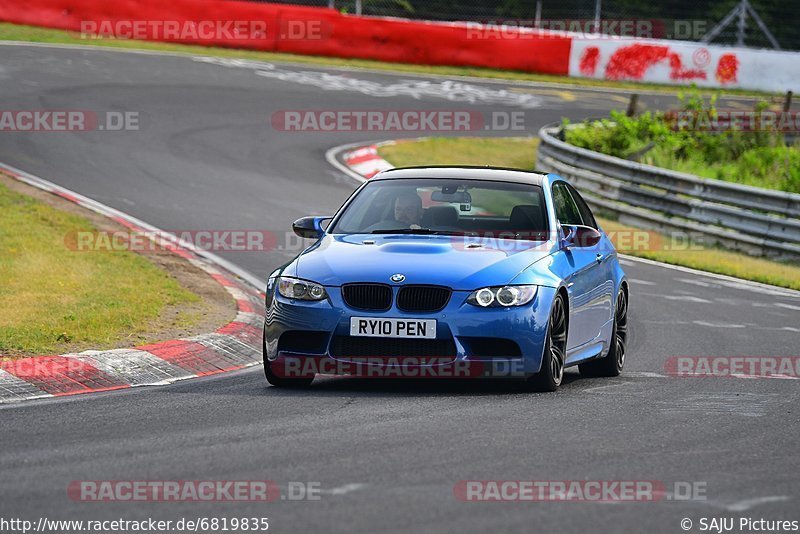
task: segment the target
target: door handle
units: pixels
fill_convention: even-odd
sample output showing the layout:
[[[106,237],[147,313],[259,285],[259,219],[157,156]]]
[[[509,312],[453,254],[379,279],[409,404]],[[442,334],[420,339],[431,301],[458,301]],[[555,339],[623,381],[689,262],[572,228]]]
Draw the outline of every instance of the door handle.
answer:
[[[605,257],[603,254],[599,253],[596,254],[596,259],[597,263],[601,263],[604,259]]]

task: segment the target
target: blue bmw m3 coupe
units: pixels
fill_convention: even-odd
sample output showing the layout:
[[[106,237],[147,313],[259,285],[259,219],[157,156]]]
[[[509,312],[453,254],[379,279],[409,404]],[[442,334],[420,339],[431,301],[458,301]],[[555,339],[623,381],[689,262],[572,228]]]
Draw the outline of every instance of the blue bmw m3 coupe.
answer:
[[[294,233],[315,241],[292,261],[270,274],[265,297],[264,364],[267,381],[274,386],[308,386],[317,374],[412,377],[511,377],[534,390],[553,391],[561,384],[565,367],[578,365],[582,375],[618,376],[624,366],[628,329],[628,285],[612,243],[598,225],[587,203],[571,185],[557,175],[483,167],[418,167],[383,171],[359,187],[333,217],[304,217],[293,224]]]

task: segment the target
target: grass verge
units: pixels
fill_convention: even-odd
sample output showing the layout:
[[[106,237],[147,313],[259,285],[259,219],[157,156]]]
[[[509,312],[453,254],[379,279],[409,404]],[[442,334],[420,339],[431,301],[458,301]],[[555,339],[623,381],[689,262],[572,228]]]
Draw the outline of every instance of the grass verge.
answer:
[[[203,288],[197,292],[183,283],[186,277],[175,275],[175,270],[194,268],[173,265],[170,272],[161,268],[178,260],[165,250],[161,262],[130,251],[77,251],[68,246],[70,236],[78,232],[95,232],[103,229],[96,224],[113,224],[98,215],[95,222],[80,214],[83,209],[60,199],[26,186],[0,175],[0,355],[6,357],[73,352],[89,348],[98,349],[121,347],[164,339],[217,325],[227,312],[217,305],[233,310],[230,297],[214,296],[214,304],[207,303]],[[209,280],[212,287],[217,284],[198,269],[195,275]],[[59,202],[70,206],[62,210]]]
[[[560,76],[484,68],[436,66],[384,62],[372,60],[350,59],[278,53],[216,47],[207,47],[148,41],[113,39],[86,39],[76,32],[5,23],[0,22],[0,40],[64,44],[91,45],[112,48],[148,50],[220,57],[229,57],[274,62],[283,62],[313,65],[356,68],[428,75],[463,76],[502,80],[513,82],[534,82],[555,83],[573,86],[577,88],[588,87],[675,93],[680,87],[661,84],[650,84],[589,79],[579,79]],[[726,89],[721,94],[744,96],[764,96],[769,93],[748,90]]]
[[[430,164],[484,164],[529,169],[534,168],[538,138],[427,138],[415,141],[404,141],[379,147],[379,152],[382,157],[393,164],[399,166]],[[793,289],[800,290],[800,266],[772,261],[718,248],[703,248],[699,245],[682,247],[689,250],[644,250],[634,245],[626,247],[624,243],[632,240],[626,239],[616,243],[619,252],[672,264]],[[601,225],[606,232],[625,235],[630,235],[639,229],[606,218],[598,218]],[[652,241],[667,243],[670,238],[664,237]]]
[[[471,137],[451,137],[445,138],[431,137],[418,140],[400,140],[395,143],[379,146],[379,153],[386,160],[399,167],[419,165],[486,165],[527,169],[533,169],[536,159],[536,152],[539,142],[539,138],[505,137],[494,138]]]

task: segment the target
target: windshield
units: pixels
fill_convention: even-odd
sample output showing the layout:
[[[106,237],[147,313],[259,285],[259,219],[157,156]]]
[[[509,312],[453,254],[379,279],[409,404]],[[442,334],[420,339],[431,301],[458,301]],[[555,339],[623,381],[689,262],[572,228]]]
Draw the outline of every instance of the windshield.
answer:
[[[421,179],[382,180],[368,183],[347,206],[331,227],[330,232],[336,234],[375,233],[463,235],[495,236],[519,239],[546,240],[548,226],[545,205],[541,187],[528,184],[471,180],[419,178]]]

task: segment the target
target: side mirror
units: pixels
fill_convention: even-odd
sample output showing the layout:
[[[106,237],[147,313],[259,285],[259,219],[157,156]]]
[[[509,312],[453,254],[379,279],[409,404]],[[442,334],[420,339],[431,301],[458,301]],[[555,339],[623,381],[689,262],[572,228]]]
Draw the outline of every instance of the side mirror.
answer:
[[[574,246],[574,242],[577,231],[577,226],[562,226],[561,228],[564,235],[560,241],[561,248],[565,250],[569,248]]]
[[[562,227],[567,235],[561,239],[561,245],[562,249],[567,249],[571,247],[582,248],[587,248],[595,246],[599,243],[602,237],[602,233],[591,227],[580,225],[570,225]]]
[[[322,217],[316,216],[309,216],[297,220],[292,224],[292,228],[295,234],[303,238],[318,239],[322,237],[325,231],[322,225],[325,221],[329,221],[333,218],[329,216]]]

